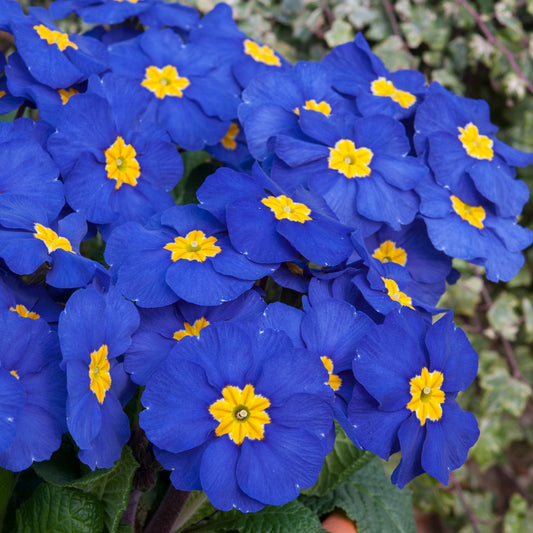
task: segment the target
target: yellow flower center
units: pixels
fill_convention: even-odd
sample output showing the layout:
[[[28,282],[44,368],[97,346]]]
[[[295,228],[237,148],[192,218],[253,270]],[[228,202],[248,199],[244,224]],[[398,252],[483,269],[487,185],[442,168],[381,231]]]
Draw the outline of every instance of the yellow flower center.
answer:
[[[243,43],[244,45],[244,53],[252,57],[256,62],[260,62],[270,66],[281,66],[280,58],[276,55],[272,49],[266,45],[262,46],[255,42],[246,38]]]
[[[135,4],[143,0],[114,0],[117,2],[126,2],[130,3]]]
[[[5,91],[1,91],[0,89],[0,98],[1,98],[7,94]]]
[[[322,101],[318,103],[313,99],[305,101],[304,109],[316,111],[328,116],[331,114],[331,107],[326,101]],[[300,116],[300,111],[297,106],[293,111],[296,115]]]
[[[311,211],[305,204],[300,203],[296,203],[290,198],[284,195],[281,195],[277,197],[270,196],[261,200],[261,203],[270,208],[277,220],[286,219],[304,224],[305,221],[312,220],[311,216],[308,216]]]
[[[206,327],[210,324],[203,316],[195,321],[193,325],[186,322],[184,324],[184,329],[174,332],[173,337],[176,341],[180,341],[183,338],[187,336],[195,336],[199,337],[201,330]]]
[[[104,400],[106,392],[110,389],[111,385],[110,366],[109,362],[107,358],[108,354],[108,348],[106,344],[102,344],[98,350],[90,352],[91,362],[89,367],[90,389],[97,397],[100,404],[102,404]]]
[[[256,395],[253,385],[247,384],[243,390],[234,386],[226,386],[222,392],[222,399],[218,400],[209,406],[209,412],[219,423],[215,431],[216,436],[228,435],[235,444],[240,445],[246,437],[252,440],[262,440],[264,436],[264,425],[270,423],[270,417],[265,411],[270,405],[270,400],[260,395]]]
[[[64,51],[68,47],[73,47],[74,49],[78,49],[78,46],[70,41],[68,35],[59,31],[52,30],[41,24],[33,26],[33,28],[38,34],[40,38],[46,41],[48,45],[56,44],[59,47],[60,51]]]
[[[406,109],[412,106],[416,101],[416,96],[406,91],[396,89],[392,82],[383,77],[380,77],[371,83],[371,92],[376,96],[389,97],[396,103],[398,103],[401,107]]]
[[[483,229],[484,227],[483,221],[486,217],[486,213],[483,207],[479,206],[471,206],[465,203],[455,196],[451,194],[450,199],[454,210],[461,218],[461,219],[466,221],[473,226],[479,229]]]
[[[183,90],[187,88],[190,84],[190,80],[185,77],[180,77],[176,68],[172,65],[168,65],[162,68],[154,66],[150,66],[145,69],[145,78],[141,83],[141,85],[154,93],[157,98],[162,99],[167,96],[183,97]]]
[[[20,378],[16,370],[12,370],[11,369],[10,374],[13,375],[18,381]]]
[[[412,309],[415,309],[412,305],[412,299],[404,293],[400,291],[398,285],[394,280],[381,277],[384,283],[388,293],[388,296],[393,300],[399,303],[403,306],[406,306]]]
[[[222,249],[214,244],[218,241],[215,237],[206,237],[204,233],[200,230],[193,230],[188,233],[186,237],[176,237],[173,242],[166,244],[163,248],[172,252],[171,258],[173,262],[181,259],[185,259],[190,261],[194,260],[200,262],[204,262],[207,257],[215,257]]]
[[[10,311],[17,312],[21,317],[25,318],[36,319],[40,318],[40,315],[37,313],[29,311],[23,304],[16,304],[15,308],[11,307],[10,306]]]
[[[137,179],[140,175],[140,166],[136,158],[136,152],[133,146],[129,144],[125,144],[122,136],[117,136],[116,141],[104,152],[106,160],[106,164],[105,169],[107,173],[107,178],[116,180],[115,189],[118,190],[124,183],[132,186],[137,186]]]
[[[70,242],[64,237],[60,237],[53,230],[38,223],[34,223],[34,237],[38,239],[43,241],[47,248],[49,254],[50,253],[58,249],[62,249],[71,253],[75,253],[72,249]]]
[[[333,370],[334,366],[332,360],[326,356],[321,356],[321,360],[329,375],[328,384],[335,392],[339,389],[342,383],[342,379],[337,375],[333,374]]]
[[[396,243],[390,240],[386,240],[377,248],[376,248],[371,256],[377,259],[383,263],[392,262],[396,263],[402,266],[405,266],[407,259],[407,254],[405,250],[400,247],[396,247]]]
[[[286,263],[287,267],[291,273],[301,276],[303,276],[303,269],[299,266],[296,264],[292,262],[288,262]]]
[[[57,91],[61,99],[63,105],[65,105],[73,95],[78,94],[80,92],[73,88],[68,88],[70,89],[60,89]]]
[[[236,140],[235,139],[238,134],[240,130],[239,126],[235,123],[231,123],[229,128],[225,135],[220,142],[226,149],[231,150],[235,150],[237,146]]]
[[[474,158],[482,160],[485,159],[491,161],[494,153],[492,148],[493,142],[489,137],[479,134],[478,128],[472,123],[468,123],[465,128],[457,127],[461,133],[458,137],[468,155]]]
[[[421,370],[421,374],[414,377],[410,380],[410,393],[412,398],[406,406],[410,410],[416,412],[416,415],[419,420],[421,425],[425,424],[427,417],[432,421],[438,421],[442,416],[442,409],[441,405],[445,400],[445,393],[440,388],[443,382],[443,374],[437,370],[430,373],[426,367]]]
[[[366,147],[356,148],[352,140],[342,139],[336,143],[334,148],[329,148],[330,154],[328,160],[329,169],[333,169],[343,174],[350,179],[354,177],[366,177],[370,175],[371,171],[369,165],[373,157],[373,152]]]

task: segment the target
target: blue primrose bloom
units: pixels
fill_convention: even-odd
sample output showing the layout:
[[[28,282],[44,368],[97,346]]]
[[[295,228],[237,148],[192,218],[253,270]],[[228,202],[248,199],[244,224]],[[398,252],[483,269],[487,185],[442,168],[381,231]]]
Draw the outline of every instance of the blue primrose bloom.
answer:
[[[4,71],[6,67],[6,60],[3,54],[0,54],[0,115],[2,115],[10,112],[17,108],[24,103],[24,98],[19,97],[12,94],[10,89],[7,86],[7,80]]]
[[[178,342],[191,335],[199,336],[203,330],[212,324],[223,321],[242,322],[257,322],[266,307],[265,302],[256,290],[252,289],[232,300],[216,306],[200,306],[186,302],[182,300],[173,305],[157,308],[139,308],[141,320],[140,326],[133,336],[131,345],[125,353],[124,367],[134,382],[140,385],[145,385],[154,371],[158,368]]]
[[[273,152],[268,142],[271,137],[281,133],[296,137],[304,137],[299,124],[300,108],[320,113],[326,116],[356,112],[355,106],[332,89],[327,71],[321,64],[302,61],[295,64],[292,69],[269,71],[255,76],[243,91],[242,96],[243,103],[239,106],[238,115],[244,127],[250,151],[256,159],[262,161]]]
[[[516,175],[515,167],[525,167],[533,162],[533,154],[525,153],[513,148],[498,140],[495,135],[498,128],[491,123],[489,106],[485,101],[466,98],[449,92],[437,83],[432,83],[425,102],[420,106],[415,119],[415,145],[419,153],[428,152],[427,160],[438,184],[451,189],[460,197],[473,185],[480,195],[494,204],[498,215],[510,217],[519,215],[529,196],[528,186],[522,181],[515,179]]]
[[[67,425],[71,435],[80,449],[79,458],[92,469],[99,468],[109,468],[120,457],[122,448],[130,436],[129,420],[122,408],[133,395],[134,388],[123,368],[121,356],[131,344],[131,336],[139,324],[139,316],[134,304],[124,299],[118,290],[112,286],[105,292],[101,292],[92,285],[74,293],[69,299],[59,319],[58,332],[63,360],[62,365],[67,375]]]
[[[230,126],[230,120],[236,117],[238,94],[218,69],[215,60],[200,47],[192,43],[184,44],[181,37],[168,28],[163,30],[149,29],[136,38],[109,46],[111,66],[114,72],[129,79],[130,83],[143,88],[150,97],[150,111],[155,114],[155,120],[167,130],[174,141],[186,150],[200,150],[207,144],[215,144],[224,137]]]
[[[387,459],[395,452],[401,451],[402,455],[400,463],[393,473],[391,480],[401,488],[415,477],[425,472],[444,484],[448,483],[449,471],[459,468],[465,462],[469,448],[478,440],[479,432],[476,417],[460,408],[456,400],[457,394],[468,387],[477,374],[477,355],[463,331],[454,326],[452,313],[447,314],[430,327],[414,311],[402,310],[388,314],[384,323],[369,331],[360,343],[353,364],[353,371],[357,382],[348,409],[348,416],[361,447]]]
[[[237,170],[249,173],[254,163],[254,159],[250,153],[248,147],[244,131],[239,121],[235,119],[231,123],[225,135],[220,141],[213,145],[206,145],[205,150],[213,156],[217,160],[224,163],[228,166]]]
[[[334,47],[323,59],[321,64],[326,66],[331,75],[333,87],[342,94],[355,96],[358,109],[362,115],[382,114],[399,119],[404,119],[412,115],[428,90],[424,76],[418,71],[407,69],[390,72],[379,57],[373,53],[362,34],[358,33],[353,42],[347,43]]]
[[[31,466],[34,461],[46,461],[61,445],[61,437],[65,430],[66,381],[64,372],[60,368],[60,355],[57,335],[44,320],[20,316],[15,312],[2,309],[0,313],[0,451],[0,467],[13,471],[21,471]]]
[[[4,205],[4,210],[0,216],[0,256],[12,272],[19,275],[32,274],[43,264],[47,283],[55,288],[75,288],[85,286],[94,276],[96,269],[104,269],[98,263],[81,255],[79,251],[80,242],[87,234],[87,225],[84,217],[77,213],[72,213],[60,219],[50,219],[42,207],[24,198],[14,198]],[[25,253],[19,253],[22,248]]]
[[[306,348],[318,356],[329,374],[328,384],[335,393],[334,413],[337,420],[346,433],[357,443],[351,424],[347,418],[347,406],[350,400],[355,382],[352,369],[353,356],[360,340],[374,324],[371,319],[347,302],[332,298],[315,301],[316,306],[308,307],[305,312],[279,302],[272,303],[267,308],[260,323],[261,327],[284,331],[289,336],[296,347]]]
[[[156,457],[166,469],[171,470],[171,481],[178,490],[203,490],[216,508],[227,511],[235,507],[243,512],[257,512],[266,505],[282,505],[298,496],[300,490],[311,486],[315,483],[330,445],[328,437],[333,425],[333,391],[327,383],[328,373],[319,358],[308,350],[294,346],[288,336],[280,331],[250,327],[225,322],[211,325],[199,337],[193,336],[181,340],[147,384],[141,400],[146,409],[140,413],[140,424],[155,447]]]
[[[55,89],[63,89],[71,86],[85,79],[90,75],[100,73],[108,68],[108,56],[106,48],[96,39],[76,34],[67,34],[60,31],[48,12],[42,7],[29,7],[29,16],[19,17],[13,22],[10,30],[14,37],[18,53],[36,80]]]
[[[246,34],[239,30],[233,17],[231,7],[224,3],[218,3],[211,11],[204,16],[190,34],[190,42],[201,47],[209,52],[216,60],[232,77],[233,81],[232,85],[239,94],[241,89],[247,86],[254,76],[263,73],[272,73],[290,68],[290,64],[277,52],[270,47],[249,39]]]
[[[256,163],[252,171],[252,176],[223,168],[219,169],[205,180],[198,190],[197,195],[202,207],[227,224],[229,237],[236,249],[254,261],[261,263],[278,263],[298,259],[300,253],[306,258],[317,264],[324,266],[334,266],[345,260],[353,251],[349,238],[350,228],[340,223],[321,197],[302,188],[295,190],[289,198],[276,184],[270,180]]]
[[[274,164],[271,177],[288,191],[300,184],[307,184],[311,190],[322,195],[342,223],[356,226],[361,222],[358,215],[376,223],[385,223],[395,230],[400,230],[401,226],[412,222],[418,211],[419,199],[413,189],[428,171],[420,161],[409,155],[410,145],[403,125],[395,119],[382,115],[376,115],[359,118],[354,115],[344,115],[340,118],[328,117],[314,111],[300,110],[300,126],[309,139],[303,140],[281,134],[274,138],[274,151],[284,164]]]
[[[466,260],[474,264],[486,267],[486,277],[492,281],[509,281],[516,275],[524,263],[524,255],[520,252],[533,242],[533,232],[519,225],[515,216],[504,217],[499,214],[496,206],[481,196],[473,186],[467,187],[463,184],[460,195],[453,189],[438,186],[430,179],[426,179],[416,188],[421,197],[420,211],[434,247],[452,257]]]
[[[235,250],[228,237],[226,227],[209,213],[195,204],[174,206],[151,218],[145,226],[132,222],[120,225],[113,231],[108,239],[104,256],[117,285],[126,297],[134,301],[141,307],[160,307],[171,304],[181,299],[198,305],[213,306],[236,298],[250,288],[256,280],[268,275],[277,268],[275,264],[260,264],[252,262],[244,255]]]
[[[124,78],[107,74],[103,79],[91,78],[87,92],[72,98],[63,108],[56,125],[56,130],[48,142],[48,147],[61,170],[65,185],[65,196],[70,206],[84,215],[91,222],[102,225],[111,224],[115,225],[132,220],[144,223],[152,214],[175,204],[169,192],[180,179],[183,169],[181,157],[165,132],[151,123],[143,121],[141,116],[150,97],[142,88],[130,85]],[[102,228],[103,233],[107,234],[110,228]]]

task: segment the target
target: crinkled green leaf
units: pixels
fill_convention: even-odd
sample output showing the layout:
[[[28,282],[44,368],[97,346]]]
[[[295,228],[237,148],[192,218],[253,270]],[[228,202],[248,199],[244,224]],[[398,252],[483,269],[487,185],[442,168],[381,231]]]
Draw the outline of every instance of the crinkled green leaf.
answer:
[[[243,533],[321,533],[321,524],[315,513],[298,501],[293,501],[281,506],[268,506],[256,513],[242,513],[236,510],[218,514],[206,524],[191,530],[196,532],[211,533],[216,533],[224,531],[237,531]]]
[[[70,486],[78,488],[85,492],[93,495],[102,502],[104,514],[104,521],[107,528],[110,533],[116,533],[119,525],[120,519],[127,507],[133,476],[138,466],[129,447],[125,446],[122,451],[121,458],[109,469],[101,469],[94,471],[74,482]]]
[[[350,518],[357,522],[358,533],[374,533],[378,532],[397,533],[416,533],[416,528],[412,503],[412,492],[408,489],[401,489],[391,484],[390,480],[385,474],[380,460],[377,458],[351,476],[349,480],[338,487],[335,491],[335,505],[343,509]]]
[[[102,504],[92,495],[70,487],[61,487],[43,483],[35,490],[31,498],[19,507],[17,511],[17,533],[103,533],[103,511]]]
[[[339,425],[336,425],[336,434],[335,445],[333,449],[327,456],[317,481],[312,487],[301,492],[308,496],[322,496],[334,489],[356,471],[370,462],[375,456],[374,454],[358,449],[346,435]]]

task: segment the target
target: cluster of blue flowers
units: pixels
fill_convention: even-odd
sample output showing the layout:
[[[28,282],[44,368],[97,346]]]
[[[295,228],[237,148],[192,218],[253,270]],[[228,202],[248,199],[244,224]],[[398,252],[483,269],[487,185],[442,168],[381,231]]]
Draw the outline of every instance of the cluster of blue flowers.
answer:
[[[47,9],[34,7],[25,14],[16,0],[0,0],[0,29],[12,34],[16,51],[0,59],[0,114],[32,107],[40,119],[18,118],[0,127],[0,466],[17,472],[51,456],[67,430],[79,448],[79,459],[93,469],[113,466],[130,436],[130,421],[123,410],[139,385],[144,387],[139,423],[176,489],[204,491],[217,509],[249,511],[286,503],[314,484],[335,439],[335,419],[356,446],[385,458],[402,451],[392,481],[401,487],[425,471],[446,485],[450,471],[462,465],[479,432],[475,417],[459,407],[456,398],[477,376],[477,355],[449,312],[434,323],[439,298],[459,274],[451,267],[454,256],[485,268],[489,281],[510,280],[523,264],[522,250],[533,242],[532,232],[516,223],[529,194],[514,168],[533,163],[533,157],[499,142],[485,102],[456,95],[412,70],[390,72],[361,36],[332,50],[320,63],[300,62],[292,66],[272,48],[250,39],[235,26],[229,6],[220,4],[202,18],[191,8],[158,0],[57,0]],[[205,150],[221,165],[197,190],[198,204],[176,205],[171,193],[185,170],[179,152]],[[301,296],[301,307],[265,300],[266,281]],[[95,27],[83,35],[65,33],[53,21],[74,13]],[[86,255],[90,239],[105,241],[104,262]]]

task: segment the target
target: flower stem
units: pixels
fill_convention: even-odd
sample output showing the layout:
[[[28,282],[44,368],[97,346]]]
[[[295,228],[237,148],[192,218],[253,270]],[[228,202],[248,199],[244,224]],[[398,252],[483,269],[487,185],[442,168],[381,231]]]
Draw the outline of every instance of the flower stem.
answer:
[[[191,492],[179,491],[170,485],[158,509],[145,530],[144,533],[172,533],[175,529],[175,525],[182,510]]]

